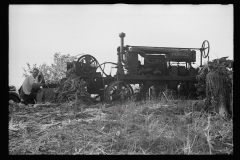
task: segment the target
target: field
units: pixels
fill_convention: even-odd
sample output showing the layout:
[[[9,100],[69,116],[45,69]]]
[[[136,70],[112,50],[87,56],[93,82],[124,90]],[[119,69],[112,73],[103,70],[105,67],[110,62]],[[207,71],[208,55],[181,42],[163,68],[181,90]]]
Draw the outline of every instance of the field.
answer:
[[[155,100],[139,102],[127,101],[121,104],[109,104],[81,105],[75,106],[70,103],[54,104],[49,103],[32,105],[24,106],[26,105],[9,104],[10,111],[9,118],[9,155],[19,154],[23,155],[30,154],[76,155],[81,154],[97,154],[112,155],[121,154],[140,155],[165,154],[169,155],[176,154],[183,154],[190,155],[195,154],[200,155],[233,154],[233,123],[231,119],[225,119],[215,112],[209,113],[202,110],[201,105],[203,101],[184,100],[182,101],[173,100],[167,101],[160,101]]]

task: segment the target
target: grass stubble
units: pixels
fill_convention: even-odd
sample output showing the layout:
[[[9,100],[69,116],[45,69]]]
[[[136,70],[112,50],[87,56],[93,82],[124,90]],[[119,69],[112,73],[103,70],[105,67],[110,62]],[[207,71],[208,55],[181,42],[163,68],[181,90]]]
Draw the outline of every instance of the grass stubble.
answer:
[[[178,154],[191,155],[195,154],[200,155],[229,154],[233,154],[233,121],[225,119],[217,113],[210,113],[204,112],[194,100],[188,100],[176,101],[172,100],[166,101],[161,101],[156,100],[152,101],[143,101],[141,102],[127,101],[123,103],[87,105],[80,104],[76,107],[68,103],[56,104],[46,104],[31,106],[23,106],[15,104],[8,105],[11,109],[9,124],[9,155],[22,154],[37,154],[70,155],[89,154],[118,155],[116,154],[138,155],[167,154],[167,155]]]

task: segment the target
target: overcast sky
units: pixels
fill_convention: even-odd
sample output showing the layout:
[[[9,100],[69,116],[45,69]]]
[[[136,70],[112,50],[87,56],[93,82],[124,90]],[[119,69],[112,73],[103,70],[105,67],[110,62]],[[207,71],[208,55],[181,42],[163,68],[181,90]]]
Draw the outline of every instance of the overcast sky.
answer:
[[[36,63],[39,65],[45,62],[50,65],[53,61],[53,55],[57,52],[64,54],[77,55],[83,53],[92,55],[101,63],[107,61],[117,62],[117,48],[120,44],[119,33],[124,32],[126,35],[124,45],[128,45],[166,47],[183,47],[200,48],[204,40],[208,40],[210,44],[210,60],[218,57],[229,56],[229,59],[233,59],[233,5],[131,5],[118,4],[114,5],[9,5],[9,85],[21,86],[23,79],[23,68],[27,68],[26,62],[32,64]],[[197,51],[197,64],[199,64],[199,51]]]

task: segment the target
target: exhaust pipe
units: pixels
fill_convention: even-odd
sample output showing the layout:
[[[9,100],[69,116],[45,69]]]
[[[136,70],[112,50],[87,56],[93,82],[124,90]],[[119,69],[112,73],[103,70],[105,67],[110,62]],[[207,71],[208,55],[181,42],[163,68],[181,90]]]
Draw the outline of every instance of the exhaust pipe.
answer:
[[[123,32],[119,34],[120,40],[120,50],[119,61],[123,59],[122,58],[124,53],[124,42],[125,32],[124,34]]]
[[[124,74],[123,66],[121,62],[123,58],[124,50],[124,42],[125,32],[124,34],[123,32],[119,34],[120,40],[120,52],[118,52],[118,63],[117,63],[118,65],[117,76],[118,74]],[[118,75],[117,77],[117,81],[118,79]]]

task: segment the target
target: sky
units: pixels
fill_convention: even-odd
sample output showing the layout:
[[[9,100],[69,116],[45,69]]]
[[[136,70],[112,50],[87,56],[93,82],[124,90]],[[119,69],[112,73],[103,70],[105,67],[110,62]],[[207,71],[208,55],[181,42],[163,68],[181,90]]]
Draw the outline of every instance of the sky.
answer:
[[[53,63],[53,56],[57,51],[62,55],[69,54],[73,56],[84,53],[92,55],[101,63],[106,61],[111,62],[117,62],[117,47],[120,46],[120,40],[119,33],[124,32],[126,35],[124,39],[124,45],[164,47],[201,48],[203,41],[208,40],[210,44],[210,53],[209,51],[210,60],[227,56],[233,60],[233,5],[138,5],[115,4],[111,5],[9,5],[9,85],[15,85],[18,89],[24,81],[23,74],[23,68],[27,68],[26,63],[35,64],[39,65],[45,63],[49,64]],[[197,60],[196,65],[200,65],[200,52],[197,50]],[[208,60],[204,58],[203,62]]]

